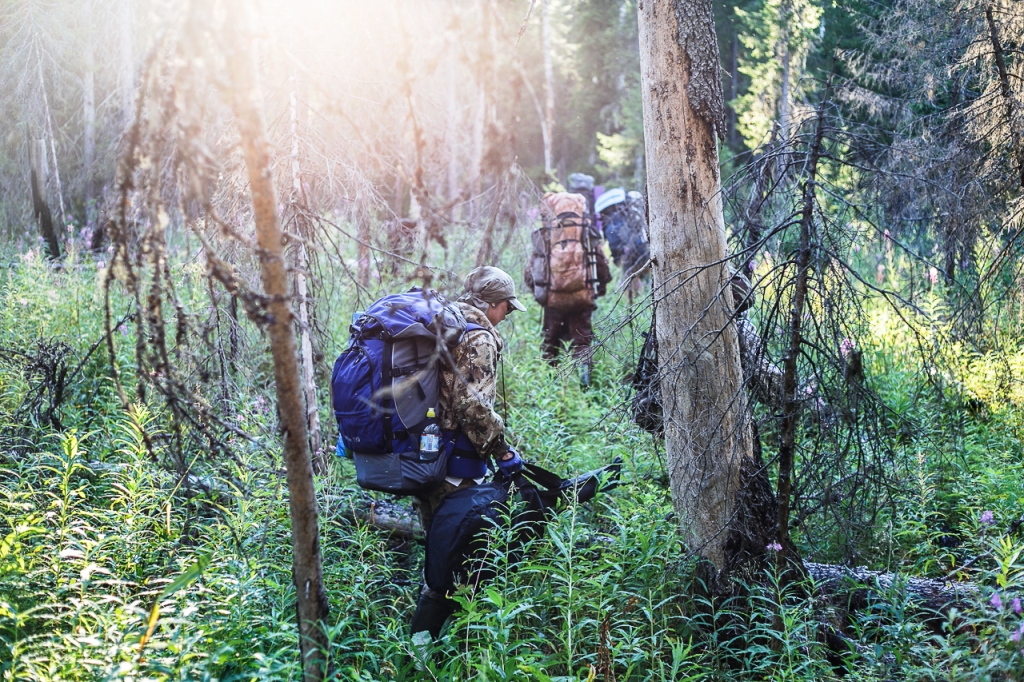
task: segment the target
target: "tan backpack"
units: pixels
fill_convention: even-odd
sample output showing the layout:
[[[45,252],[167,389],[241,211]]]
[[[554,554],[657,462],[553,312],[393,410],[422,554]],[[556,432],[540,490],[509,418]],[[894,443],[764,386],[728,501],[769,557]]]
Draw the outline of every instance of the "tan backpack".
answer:
[[[587,204],[585,197],[580,194],[562,192],[545,194],[541,204],[542,227],[534,231],[531,236],[533,251],[530,265],[533,282],[533,296],[543,306],[560,310],[573,310],[593,305],[595,294],[592,281],[597,275],[587,274],[592,267],[590,236],[586,222]]]

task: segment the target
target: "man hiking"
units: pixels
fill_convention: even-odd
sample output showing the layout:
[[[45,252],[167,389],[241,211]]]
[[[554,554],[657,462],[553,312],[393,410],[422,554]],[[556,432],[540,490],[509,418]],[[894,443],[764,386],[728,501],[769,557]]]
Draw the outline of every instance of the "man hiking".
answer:
[[[574,192],[545,193],[541,205],[542,226],[531,234],[532,252],[524,273],[524,281],[544,310],[543,325],[543,356],[552,364],[556,363],[563,343],[570,342],[573,357],[581,363],[581,383],[585,388],[590,384],[592,327],[591,317],[596,305],[596,298],[605,294],[611,275],[601,240],[588,207],[586,195]]]
[[[473,326],[452,350],[450,363],[441,368],[438,403],[442,439],[451,450],[446,478],[432,489],[416,495],[413,500],[425,533],[429,531],[434,514],[445,497],[456,490],[483,482],[487,472],[487,460],[493,460],[497,468],[511,478],[521,471],[522,461],[519,455],[506,441],[505,424],[494,408],[497,392],[497,368],[504,342],[494,328],[513,310],[525,311],[525,307],[516,297],[514,282],[510,276],[496,267],[484,266],[471,271],[464,282],[464,292],[456,302],[467,322]],[[454,608],[454,602],[424,586],[412,622],[412,633],[428,630],[437,631]]]

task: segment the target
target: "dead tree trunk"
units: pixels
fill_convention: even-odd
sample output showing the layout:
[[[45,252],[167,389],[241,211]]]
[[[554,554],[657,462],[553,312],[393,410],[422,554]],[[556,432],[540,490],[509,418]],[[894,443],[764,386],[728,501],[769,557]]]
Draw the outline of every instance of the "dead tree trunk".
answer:
[[[730,67],[730,102],[728,110],[728,124],[727,137],[729,145],[735,148],[739,143],[737,135],[737,116],[735,108],[735,101],[738,96],[738,80],[739,76],[738,67],[738,31],[734,29],[731,44]]]
[[[316,391],[315,368],[313,356],[311,321],[308,299],[308,285],[307,281],[308,261],[306,245],[302,242],[298,247],[296,281],[296,292],[298,297],[300,342],[303,377],[303,390],[305,401],[310,449],[312,454],[314,473],[323,474],[327,471],[325,454],[323,450]],[[300,151],[298,129],[299,125],[297,96],[294,90],[290,96],[290,111],[292,143],[291,154],[292,189],[292,206],[298,221],[296,227],[303,238],[307,237],[308,230],[302,229],[306,224],[306,219],[302,212],[304,206],[299,157]]]
[[[38,222],[40,234],[45,243],[48,257],[53,260],[57,260],[61,257],[59,241],[53,225],[52,215],[46,200],[46,181],[48,176],[46,142],[42,139],[29,139],[30,173],[30,187],[32,195],[34,216]]]
[[[272,321],[269,326],[277,399],[283,437],[292,530],[293,574],[296,592],[300,653],[306,682],[318,682],[324,678],[326,639],[323,627],[328,614],[328,603],[323,584],[318,525],[318,513],[307,435],[307,425],[289,296],[289,281],[285,260],[284,244],[271,168],[270,150],[260,109],[255,64],[248,27],[247,6],[240,0],[229,0],[227,63],[231,78],[232,105],[239,130],[251,191],[263,286],[270,299],[268,311]]]
[[[780,432],[778,485],[776,498],[778,502],[776,527],[777,541],[788,550],[791,546],[788,533],[793,471],[795,462],[797,425],[801,400],[798,394],[799,379],[797,366],[803,342],[802,325],[808,290],[812,252],[812,234],[814,230],[815,186],[817,167],[821,152],[825,121],[824,117],[827,99],[823,99],[819,107],[815,135],[809,158],[807,176],[803,190],[803,206],[800,224],[799,246],[796,258],[796,277],[790,309],[789,346],[784,362],[783,374],[784,398]]]
[[[987,5],[986,10],[986,18],[989,29],[989,36],[992,47],[1000,84],[1000,92],[1005,104],[1006,118],[1009,135],[1017,161],[1020,186],[1024,187],[1024,149],[1019,140],[1017,108],[1018,107],[1010,86],[1010,79],[1007,69],[1004,56],[1004,49],[1000,37],[998,27],[994,18],[992,5]]]
[[[554,83],[550,18],[550,0],[543,0],[541,17],[542,43],[545,91],[545,108],[542,123],[542,130],[545,173],[549,179],[554,171],[552,149],[552,134],[554,126]]]
[[[751,525],[740,507],[751,506],[742,493],[744,482],[759,470],[754,461],[736,330],[725,292],[730,275],[725,263],[727,248],[721,199],[717,139],[723,124],[723,104],[718,51],[710,0],[644,0],[639,3],[639,34],[651,241],[656,290],[661,296],[657,330],[668,466],[672,496],[689,549],[711,561],[719,572],[732,568],[738,546],[750,546],[737,538],[750,534]],[[754,548],[765,538],[756,537]]]
[[[95,138],[96,120],[95,97],[95,55],[92,25],[93,15],[93,2],[89,0],[82,0],[82,21],[85,28],[83,88],[83,156],[84,192],[86,227],[91,231],[96,230],[96,201],[93,174],[93,165],[95,157]]]
[[[132,0],[120,0],[118,7],[118,39],[119,43],[118,86],[121,102],[121,107],[126,128],[133,119],[134,111],[134,44],[132,8]]]
[[[459,169],[460,147],[462,130],[460,125],[461,117],[459,109],[457,76],[458,72],[458,58],[453,54],[448,65],[448,71],[446,79],[446,131],[445,135],[449,158],[447,162],[447,199],[451,207],[448,220],[456,221],[461,213],[457,204],[460,195],[459,182]]]

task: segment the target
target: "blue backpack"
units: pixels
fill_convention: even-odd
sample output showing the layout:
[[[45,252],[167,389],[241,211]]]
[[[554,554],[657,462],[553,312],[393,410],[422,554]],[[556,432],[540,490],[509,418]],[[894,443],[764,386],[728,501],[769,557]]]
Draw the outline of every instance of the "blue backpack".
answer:
[[[424,459],[419,451],[420,435],[428,423],[427,410],[438,406],[439,369],[450,357],[450,349],[458,344],[467,330],[480,329],[480,325],[468,324],[458,307],[433,290],[413,288],[404,293],[387,296],[375,302],[351,325],[349,347],[338,356],[332,374],[332,401],[342,443],[352,455],[355,464],[358,484],[363,488],[403,495],[426,491],[445,478],[447,467],[447,456],[444,448]]]

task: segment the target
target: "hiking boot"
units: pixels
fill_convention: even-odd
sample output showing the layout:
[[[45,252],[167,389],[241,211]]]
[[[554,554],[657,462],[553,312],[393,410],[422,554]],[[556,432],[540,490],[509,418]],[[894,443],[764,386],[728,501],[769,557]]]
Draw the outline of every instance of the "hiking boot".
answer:
[[[415,634],[425,631],[434,639],[438,637],[446,621],[455,610],[456,605],[454,601],[450,600],[428,588],[423,588],[411,623],[411,632]]]

